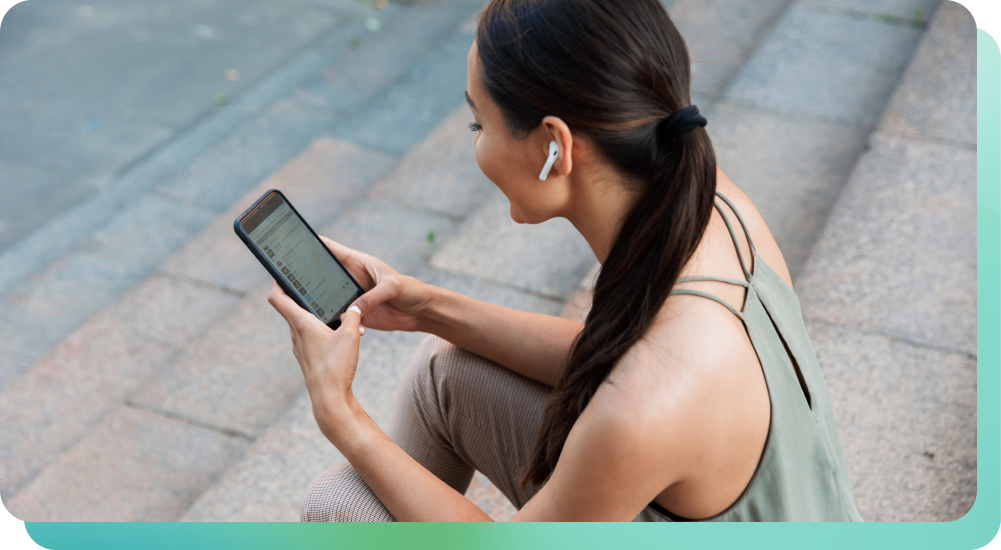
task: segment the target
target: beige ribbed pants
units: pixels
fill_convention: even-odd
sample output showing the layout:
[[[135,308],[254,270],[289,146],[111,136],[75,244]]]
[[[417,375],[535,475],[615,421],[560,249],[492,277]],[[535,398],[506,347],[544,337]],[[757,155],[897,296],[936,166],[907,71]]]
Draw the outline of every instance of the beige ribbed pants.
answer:
[[[435,336],[429,336],[419,347],[402,379],[389,430],[390,437],[415,460],[458,492],[465,493],[476,470],[482,472],[519,510],[538,489],[521,490],[517,482],[541,421],[545,400],[551,390],[547,386],[515,373],[493,362],[457,347]],[[396,521],[346,460],[325,471],[315,478],[306,490],[301,507],[301,521]]]

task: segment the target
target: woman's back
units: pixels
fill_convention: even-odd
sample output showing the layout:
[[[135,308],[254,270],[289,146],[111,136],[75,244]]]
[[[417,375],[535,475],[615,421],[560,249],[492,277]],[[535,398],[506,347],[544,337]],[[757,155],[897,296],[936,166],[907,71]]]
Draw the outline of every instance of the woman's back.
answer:
[[[701,245],[665,305],[665,325],[673,325],[675,332],[697,331],[699,345],[715,344],[704,362],[693,354],[689,363],[681,350],[675,360],[686,367],[666,371],[666,385],[696,389],[666,391],[670,398],[677,398],[682,390],[699,395],[700,407],[721,411],[715,423],[713,417],[691,430],[693,446],[713,449],[707,456],[717,460],[692,460],[696,467],[687,487],[680,484],[663,492],[637,517],[637,521],[672,521],[687,516],[716,521],[861,520],[855,508],[830,402],[781,253],[750,201],[720,173],[717,212],[726,230],[709,228]],[[655,328],[651,336],[657,343],[678,346],[680,340],[659,339]],[[693,310],[712,314],[708,322]],[[698,388],[703,380],[712,380],[715,385]],[[720,336],[714,343],[706,331]],[[614,372],[609,380],[623,379]],[[737,198],[732,202],[722,190]],[[729,243],[721,244],[720,232]]]

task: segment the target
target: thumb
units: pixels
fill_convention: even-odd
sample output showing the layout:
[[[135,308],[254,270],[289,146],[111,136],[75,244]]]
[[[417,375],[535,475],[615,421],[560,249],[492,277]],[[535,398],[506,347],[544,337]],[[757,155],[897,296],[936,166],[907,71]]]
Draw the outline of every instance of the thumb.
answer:
[[[360,311],[365,313],[370,312],[387,300],[397,297],[400,293],[402,287],[400,281],[394,277],[390,276],[385,278],[370,290],[357,299],[352,307],[357,307]]]
[[[346,329],[348,334],[359,335],[364,334],[365,330],[364,328],[360,326],[361,320],[360,310],[357,306],[352,305],[340,316],[341,324],[337,332]]]

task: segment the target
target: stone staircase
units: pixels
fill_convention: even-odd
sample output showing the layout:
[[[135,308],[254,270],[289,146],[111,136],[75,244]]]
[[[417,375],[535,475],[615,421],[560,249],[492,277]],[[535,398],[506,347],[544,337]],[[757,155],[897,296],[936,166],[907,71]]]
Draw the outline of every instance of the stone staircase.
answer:
[[[298,154],[255,186],[224,181],[231,162],[254,163],[246,137],[223,142],[192,179],[162,186],[154,198],[202,208],[167,244],[146,255],[155,267],[129,270],[79,308],[76,319],[35,339],[0,379],[0,492],[7,510],[25,520],[96,520],[297,521],[300,495],[312,477],[342,458],[316,427],[284,322],[265,302],[270,278],[232,233],[232,220],[267,188],[280,188],[320,233],[381,258],[400,271],[488,302],[554,315],[581,316],[597,266],[585,242],[564,219],[523,227],[509,220],[506,200],[476,167],[461,92],[473,26],[418,7],[400,9],[400,34],[413,13],[454,32],[427,49],[402,76],[366,101],[354,98],[344,83],[363,78],[360,65],[338,64],[340,88],[324,80],[300,86],[268,112],[279,121],[282,105],[311,104],[347,112],[303,143]],[[862,516],[868,519],[955,519],[972,505],[970,471],[975,481],[975,438],[970,441],[970,363],[975,391],[975,321],[965,309],[926,325],[907,325],[908,319],[975,302],[975,253],[954,245],[976,233],[968,227],[975,144],[965,125],[942,127],[919,107],[941,89],[943,79],[967,84],[970,72],[940,60],[943,39],[965,63],[976,56],[966,41],[973,20],[952,3],[936,12],[937,0],[853,1],[677,0],[666,4],[692,50],[693,100],[707,115],[721,168],[754,199],[787,257],[831,391]],[[423,334],[369,332],[363,339],[354,394],[377,423],[388,421],[400,375]],[[946,262],[899,280],[893,267],[916,263],[914,245],[889,241],[859,252],[858,243],[901,226],[881,226],[888,205],[937,219],[923,231],[954,254]],[[38,275],[89,262],[107,270],[115,259],[88,250],[110,250],[130,226],[121,221],[74,260],[59,259]],[[928,192],[928,201],[948,199],[942,214],[900,197],[869,201],[890,183],[920,190],[936,174],[950,180]],[[479,473],[467,494],[496,519],[508,519],[515,510]],[[888,280],[895,283],[892,299],[901,299],[928,275],[943,276],[924,298],[895,310],[875,306]],[[900,415],[908,426],[927,425],[929,399],[949,412],[921,433],[900,433],[894,444],[872,442],[873,430],[892,430]],[[877,391],[908,365],[918,375],[896,399],[906,413],[888,409]],[[4,298],[44,320],[43,299],[10,291]],[[968,116],[968,104],[954,98],[968,89],[947,89],[957,115]],[[936,164],[906,164],[928,150],[944,158]],[[910,363],[880,371],[900,349]],[[940,375],[951,381],[947,388],[917,384]],[[455,95],[425,92],[448,82]],[[10,334],[30,334],[30,321]],[[919,450],[940,460],[929,467]],[[919,473],[910,486],[899,477]],[[879,266],[872,257],[896,259]]]

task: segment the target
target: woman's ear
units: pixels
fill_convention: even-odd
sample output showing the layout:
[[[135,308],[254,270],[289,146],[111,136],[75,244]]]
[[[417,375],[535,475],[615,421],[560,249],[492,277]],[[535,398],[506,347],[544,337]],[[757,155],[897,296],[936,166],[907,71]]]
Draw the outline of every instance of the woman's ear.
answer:
[[[542,158],[547,159],[549,152],[549,143],[555,140],[558,150],[557,158],[550,172],[550,176],[567,176],[572,170],[572,159],[573,137],[567,124],[560,118],[553,116],[545,116],[542,121],[542,127],[544,134],[544,150]]]

